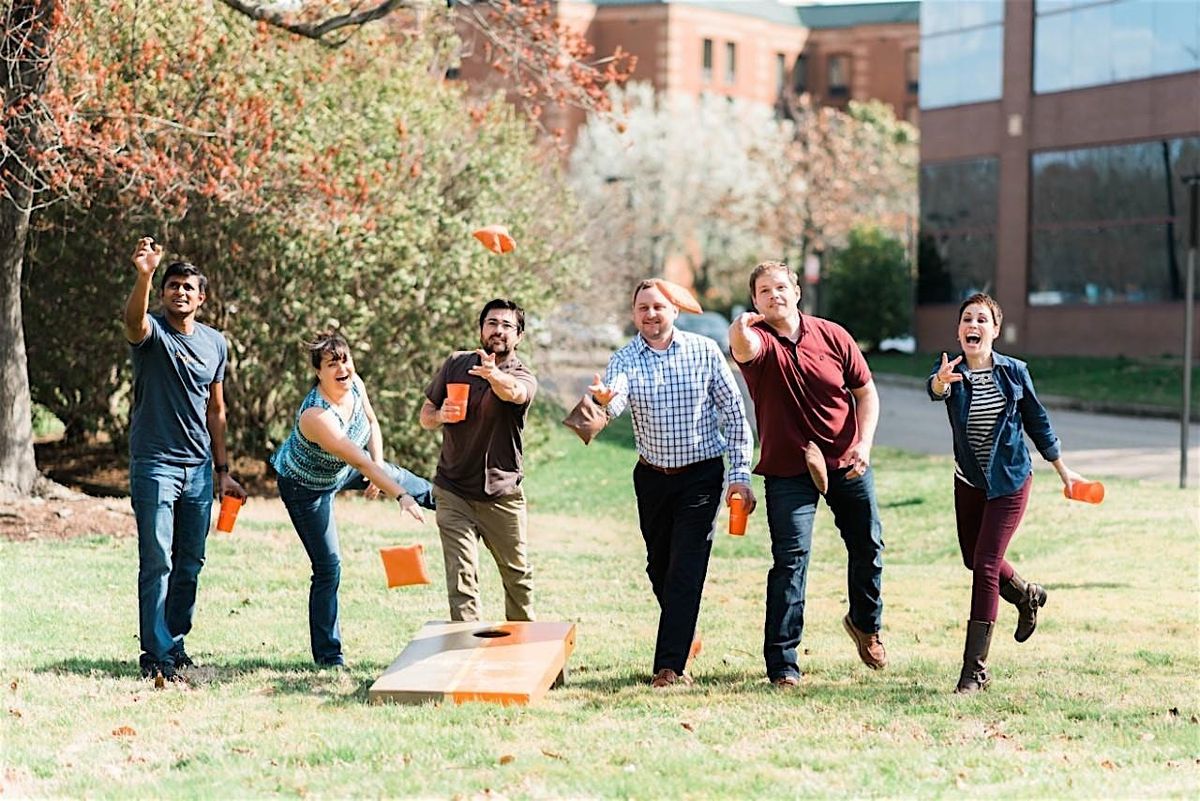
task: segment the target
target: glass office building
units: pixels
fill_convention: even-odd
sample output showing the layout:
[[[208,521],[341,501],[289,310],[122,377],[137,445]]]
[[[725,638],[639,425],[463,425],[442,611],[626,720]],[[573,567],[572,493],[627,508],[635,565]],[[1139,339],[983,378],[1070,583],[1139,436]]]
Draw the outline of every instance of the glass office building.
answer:
[[[957,3],[933,1],[922,3],[920,100],[922,119],[921,212],[918,257],[918,338],[928,350],[944,347],[957,304],[975,290],[997,296],[1005,309],[1005,348],[1019,353],[1138,354],[1181,353],[1183,285],[1187,260],[1188,175],[1200,175],[1200,2],[1169,0],[987,0]]]

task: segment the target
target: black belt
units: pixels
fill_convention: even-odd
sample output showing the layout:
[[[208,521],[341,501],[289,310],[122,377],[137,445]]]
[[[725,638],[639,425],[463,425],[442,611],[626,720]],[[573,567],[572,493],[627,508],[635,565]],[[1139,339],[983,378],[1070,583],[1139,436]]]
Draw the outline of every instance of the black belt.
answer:
[[[715,457],[703,460],[679,467],[664,467],[656,465],[647,460],[640,454],[638,460],[639,464],[657,472],[667,475],[678,475],[713,461],[720,461],[720,457]]]

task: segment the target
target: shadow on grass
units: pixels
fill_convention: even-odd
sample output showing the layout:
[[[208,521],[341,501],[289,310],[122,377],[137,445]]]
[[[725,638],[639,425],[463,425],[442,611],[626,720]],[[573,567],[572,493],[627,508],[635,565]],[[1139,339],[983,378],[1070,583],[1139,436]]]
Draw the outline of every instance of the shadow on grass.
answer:
[[[179,672],[187,684],[196,689],[240,683],[260,686],[258,691],[265,694],[329,695],[331,703],[346,705],[366,702],[369,688],[386,667],[384,663],[366,662],[354,665],[351,669],[338,671],[303,660],[286,661],[250,658],[225,661],[202,660],[202,664]],[[137,660],[72,658],[34,668],[35,673],[142,680]],[[364,680],[360,677],[364,673],[372,678]]]
[[[880,504],[881,508],[889,509],[908,506],[921,505],[925,503],[925,499],[921,497],[911,497]]]

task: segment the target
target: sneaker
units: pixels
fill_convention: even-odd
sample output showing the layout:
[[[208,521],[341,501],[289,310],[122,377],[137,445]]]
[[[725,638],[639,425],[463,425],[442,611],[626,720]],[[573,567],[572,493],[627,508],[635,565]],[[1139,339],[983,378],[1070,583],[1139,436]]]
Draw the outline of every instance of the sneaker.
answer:
[[[685,674],[677,674],[673,669],[665,668],[660,670],[655,674],[650,683],[651,688],[661,689],[673,686],[690,686],[693,682],[691,678]]]
[[[799,687],[801,683],[800,677],[795,675],[787,674],[776,678],[771,681],[773,687],[780,690],[791,690]]]
[[[868,667],[875,670],[883,669],[887,664],[887,656],[886,651],[877,633],[866,633],[857,628],[851,621],[848,613],[843,620],[843,625],[848,634],[854,640],[860,660]]]
[[[162,687],[164,682],[175,682],[184,680],[177,672],[172,664],[153,662],[143,664],[141,671],[142,677],[150,679],[154,681],[156,687]]]

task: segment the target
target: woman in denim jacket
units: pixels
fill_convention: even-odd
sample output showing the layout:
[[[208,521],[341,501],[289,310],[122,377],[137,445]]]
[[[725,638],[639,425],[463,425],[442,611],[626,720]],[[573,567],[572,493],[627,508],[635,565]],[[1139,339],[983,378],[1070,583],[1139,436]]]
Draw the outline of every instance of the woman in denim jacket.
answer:
[[[963,561],[973,573],[972,598],[962,667],[956,693],[970,693],[986,688],[991,678],[985,667],[1000,596],[1017,608],[1018,616],[1015,639],[1024,643],[1036,628],[1038,609],[1048,600],[1045,588],[1022,579],[1003,556],[1023,517],[1031,490],[1032,462],[1022,433],[1027,434],[1043,458],[1052,463],[1066,487],[1084,479],[1066,466],[1060,457],[1060,444],[1042,404],[1037,399],[1026,363],[993,351],[1003,317],[999,304],[986,294],[974,294],[960,306],[957,334],[962,353],[950,361],[944,352],[926,382],[931,399],[945,401],[953,436],[956,467],[954,494],[958,538]]]

